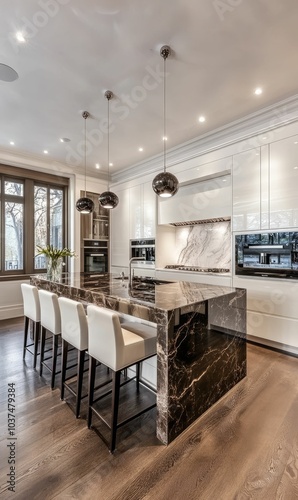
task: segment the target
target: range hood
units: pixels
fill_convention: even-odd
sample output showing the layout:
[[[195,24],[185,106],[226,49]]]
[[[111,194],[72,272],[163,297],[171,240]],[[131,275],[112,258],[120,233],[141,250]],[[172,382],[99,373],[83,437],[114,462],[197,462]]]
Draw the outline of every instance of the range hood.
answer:
[[[178,222],[170,223],[170,225],[175,226],[191,226],[201,224],[213,223],[226,221],[230,221],[232,219],[229,217],[220,217],[218,218],[213,218],[201,220],[191,221]]]
[[[178,193],[171,198],[160,198],[158,201],[158,224],[164,224],[177,226],[192,225],[216,222],[226,221],[231,219],[232,205],[231,200],[232,198],[231,175],[220,175],[218,177],[185,185],[180,186]]]

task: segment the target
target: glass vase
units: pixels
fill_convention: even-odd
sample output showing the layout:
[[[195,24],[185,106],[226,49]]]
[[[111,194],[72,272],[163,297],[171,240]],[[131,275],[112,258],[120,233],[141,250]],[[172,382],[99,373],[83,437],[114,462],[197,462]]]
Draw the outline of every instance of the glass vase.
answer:
[[[50,258],[48,258],[47,265],[47,278],[53,281],[59,281],[61,280],[62,272],[62,267],[63,261],[62,257],[60,257],[56,259]]]

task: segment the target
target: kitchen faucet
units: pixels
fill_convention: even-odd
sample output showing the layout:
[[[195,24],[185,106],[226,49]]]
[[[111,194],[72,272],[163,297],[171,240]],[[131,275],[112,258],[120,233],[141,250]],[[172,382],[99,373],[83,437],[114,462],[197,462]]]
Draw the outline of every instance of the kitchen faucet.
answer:
[[[140,260],[144,260],[144,258],[142,257],[131,257],[129,261],[129,268],[128,285],[130,287],[132,287],[132,280],[133,282],[132,273],[132,262],[135,261]]]

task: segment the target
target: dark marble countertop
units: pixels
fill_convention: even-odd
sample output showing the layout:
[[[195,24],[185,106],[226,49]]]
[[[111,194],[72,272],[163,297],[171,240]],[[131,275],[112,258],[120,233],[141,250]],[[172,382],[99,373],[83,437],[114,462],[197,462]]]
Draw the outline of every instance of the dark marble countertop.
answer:
[[[87,292],[86,299],[88,301],[88,292],[95,294],[102,294],[120,302],[122,301],[139,304],[151,308],[167,311],[173,310],[200,303],[215,298],[234,293],[236,289],[231,287],[213,285],[187,282],[183,281],[177,282],[166,282],[163,284],[156,284],[152,283],[146,278],[139,278],[135,280],[132,288],[129,287],[127,279],[122,280],[118,275],[108,274],[109,273],[88,275],[81,273],[63,273],[61,280],[57,284],[47,279],[46,274],[34,275],[32,278],[39,281],[44,281],[52,284],[52,288],[56,286],[69,287]]]
[[[184,281],[163,283],[159,280],[144,278],[136,278],[132,289],[128,287],[128,280],[123,280],[114,274],[96,274],[64,273],[58,282],[48,280],[46,274],[34,275],[29,280],[40,289],[45,289],[86,304],[91,303],[117,311],[122,315],[127,315],[141,321],[145,320],[157,325],[157,398],[156,431],[158,439],[165,444],[169,444],[196,419],[240,381],[246,375],[246,290],[202,283],[193,283]]]

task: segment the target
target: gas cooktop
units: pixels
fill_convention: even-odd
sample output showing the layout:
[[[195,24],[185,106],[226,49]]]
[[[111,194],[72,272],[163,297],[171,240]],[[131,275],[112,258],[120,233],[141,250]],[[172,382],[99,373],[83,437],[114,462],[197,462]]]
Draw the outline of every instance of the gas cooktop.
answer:
[[[230,269],[224,268],[204,268],[195,266],[175,265],[166,265],[165,268],[168,269],[179,270],[196,272],[200,272],[219,273],[225,273],[230,272]]]

